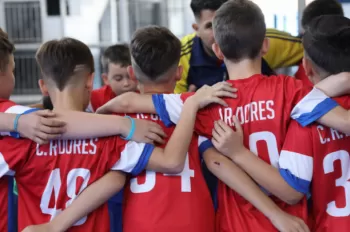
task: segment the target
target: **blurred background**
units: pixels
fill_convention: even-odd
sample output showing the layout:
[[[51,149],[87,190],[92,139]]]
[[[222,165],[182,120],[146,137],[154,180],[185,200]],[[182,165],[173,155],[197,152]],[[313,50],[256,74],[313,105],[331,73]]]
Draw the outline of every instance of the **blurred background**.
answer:
[[[194,18],[190,8],[190,0],[0,0],[0,27],[8,33],[16,48],[15,56],[16,68],[15,72],[16,80],[16,85],[12,100],[22,104],[28,104],[40,101],[41,97],[37,84],[40,74],[35,62],[35,53],[41,43],[51,39],[56,39],[67,36],[78,39],[89,45],[95,58],[96,70],[95,87],[101,87],[100,70],[100,55],[106,47],[116,43],[128,42],[132,34],[137,28],[152,24],[166,26],[176,35],[180,38],[185,35],[193,32],[192,25]],[[274,28],[297,35],[299,31],[299,13],[313,0],[254,0],[262,9],[264,13],[267,27]],[[350,17],[350,0],[341,0],[346,16]]]

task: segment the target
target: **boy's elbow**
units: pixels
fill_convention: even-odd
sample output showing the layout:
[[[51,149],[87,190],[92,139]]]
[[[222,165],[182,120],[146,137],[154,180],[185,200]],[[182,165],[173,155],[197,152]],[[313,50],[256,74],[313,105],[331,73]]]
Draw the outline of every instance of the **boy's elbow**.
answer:
[[[305,196],[302,193],[296,192],[292,194],[289,194],[289,196],[285,197],[282,199],[280,200],[282,200],[286,203],[290,205],[295,205],[299,203],[302,199]]]
[[[180,162],[170,162],[167,164],[166,165],[165,169],[167,174],[177,174],[181,173],[184,169],[184,162],[178,163]]]

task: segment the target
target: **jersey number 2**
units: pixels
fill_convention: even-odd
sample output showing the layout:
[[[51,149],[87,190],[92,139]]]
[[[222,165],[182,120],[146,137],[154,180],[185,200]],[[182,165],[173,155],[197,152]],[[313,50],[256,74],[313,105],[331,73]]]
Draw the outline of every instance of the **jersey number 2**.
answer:
[[[57,209],[57,200],[60,193],[62,183],[61,179],[60,170],[59,168],[52,170],[49,179],[42,196],[40,206],[42,213],[51,215],[51,220],[60,213],[63,209]],[[87,187],[90,176],[90,172],[88,169],[79,168],[75,169],[72,169],[68,174],[66,182],[66,187],[67,191],[66,193],[69,199],[66,203],[65,208],[67,208],[80,193]],[[76,191],[77,182],[78,177],[82,178],[83,182],[77,194]],[[54,194],[55,200],[54,204],[55,204],[54,208],[49,208],[49,205],[52,194]],[[88,217],[84,217],[77,222],[74,226],[78,226],[84,224]]]
[[[149,192],[155,187],[156,181],[156,173],[152,171],[146,171],[145,180],[146,181],[142,184],[138,184],[137,179],[137,177],[131,179],[130,184],[130,189],[132,193],[142,193]],[[173,175],[169,175],[165,174],[163,175],[170,176],[180,176],[181,178],[181,192],[191,192],[191,177],[194,177],[195,174],[193,169],[190,169],[189,165],[189,161],[188,154],[186,156],[184,168],[182,172],[178,174]]]
[[[338,207],[335,201],[331,201],[327,206],[327,213],[334,217],[346,217],[350,215],[350,171],[349,167],[350,163],[350,157],[348,152],[344,150],[340,150],[329,154],[324,158],[323,162],[323,166],[325,174],[328,174],[334,172],[334,161],[339,160],[341,164],[341,177],[334,182],[337,187],[343,187],[345,194],[345,207]]]

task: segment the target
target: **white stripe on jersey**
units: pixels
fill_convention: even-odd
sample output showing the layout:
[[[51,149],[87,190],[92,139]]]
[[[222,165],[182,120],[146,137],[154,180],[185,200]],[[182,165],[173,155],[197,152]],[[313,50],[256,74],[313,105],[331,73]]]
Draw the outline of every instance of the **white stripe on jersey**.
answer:
[[[303,180],[310,181],[312,180],[313,168],[313,157],[307,156],[299,153],[283,150],[282,149],[281,154],[279,160],[279,168],[281,169],[285,169],[290,171],[292,175]]]
[[[9,166],[5,160],[1,152],[0,153],[0,178],[4,176],[5,175],[7,175],[14,176],[15,172],[9,169]]]
[[[10,107],[4,112],[6,113],[21,114],[31,109],[30,107],[23,106],[19,105],[15,105],[15,106]]]
[[[169,115],[171,121],[175,124],[177,124],[179,120],[182,111],[183,105],[183,101],[180,94],[165,94],[163,95],[166,107],[166,109]]]
[[[326,95],[320,90],[316,88],[314,88],[300,101],[299,101],[293,109],[291,113],[291,118],[296,119],[300,117],[303,114],[312,112],[317,105],[328,98],[330,98]]]
[[[111,170],[122,171],[130,174],[138,163],[143,152],[146,144],[144,143],[138,143],[133,141],[129,141],[122,152],[119,160],[111,169]]]
[[[3,113],[21,114],[31,109],[30,107],[23,106],[19,105],[15,105],[10,107]],[[3,136],[9,136],[11,135],[10,132],[0,132],[0,135]]]
[[[198,139],[198,147],[200,147],[202,143],[203,143],[209,140],[208,138],[201,136],[199,136]]]

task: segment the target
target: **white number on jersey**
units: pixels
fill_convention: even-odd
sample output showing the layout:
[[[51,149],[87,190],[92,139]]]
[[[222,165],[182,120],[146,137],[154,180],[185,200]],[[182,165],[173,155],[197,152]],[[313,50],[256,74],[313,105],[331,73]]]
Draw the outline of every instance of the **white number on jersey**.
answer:
[[[50,175],[49,179],[42,196],[40,206],[42,213],[51,215],[51,220],[60,213],[63,209],[57,209],[57,203],[58,197],[60,193],[62,183],[60,175],[60,169],[58,168],[52,171]],[[73,169],[68,173],[66,187],[67,191],[67,195],[70,199],[66,203],[66,209],[70,205],[77,196],[87,187],[90,176],[90,172],[88,169],[76,168],[78,169]],[[77,195],[76,193],[77,179],[79,177],[83,178],[83,183],[80,188]],[[54,208],[49,208],[49,204],[52,194],[54,194],[55,200],[55,204]],[[74,226],[78,226],[84,224],[88,217],[84,217],[77,222]]]
[[[258,132],[252,133],[249,137],[249,147],[250,151],[254,153],[257,157],[258,155],[257,143],[260,141],[264,141],[266,144],[268,152],[270,163],[272,166],[278,168],[279,154],[277,143],[277,140],[275,136],[272,132],[266,131],[261,131],[263,132]],[[266,193],[268,195],[272,195],[267,190],[262,187],[261,186],[262,191]]]
[[[350,216],[350,161],[350,157],[348,152],[344,150],[340,150],[329,154],[324,158],[323,162],[323,166],[325,174],[328,174],[334,172],[334,162],[339,160],[341,164],[341,170],[342,176],[335,181],[335,185],[338,187],[343,187],[345,195],[345,206],[340,208],[337,205],[335,200],[328,203],[327,208],[327,213],[334,217],[345,217]]]
[[[256,155],[258,156],[257,146],[257,142],[260,141],[265,141],[267,146],[268,153],[270,162],[271,165],[277,168],[278,166],[279,157],[279,153],[277,144],[277,140],[275,136],[272,132],[264,131],[260,132],[252,133],[249,137],[249,147],[251,151],[252,152]]]
[[[130,182],[130,189],[132,193],[142,193],[149,192],[155,187],[156,183],[156,173],[152,171],[146,171],[145,180],[146,181],[142,184],[138,184],[137,179],[137,177],[131,179]],[[191,177],[195,176],[194,170],[189,168],[189,160],[188,153],[186,156],[184,168],[182,172],[178,174],[173,175],[163,174],[166,176],[180,176],[181,178],[181,192],[191,192]]]

